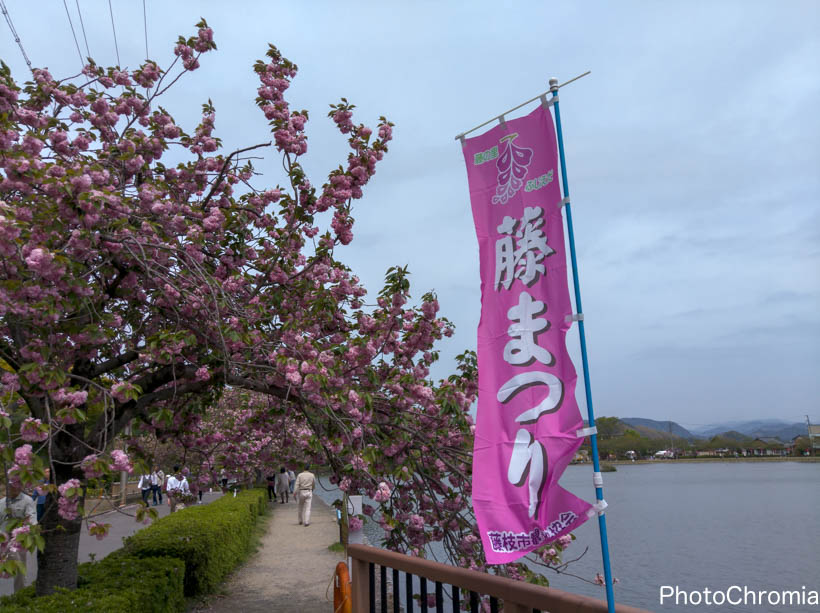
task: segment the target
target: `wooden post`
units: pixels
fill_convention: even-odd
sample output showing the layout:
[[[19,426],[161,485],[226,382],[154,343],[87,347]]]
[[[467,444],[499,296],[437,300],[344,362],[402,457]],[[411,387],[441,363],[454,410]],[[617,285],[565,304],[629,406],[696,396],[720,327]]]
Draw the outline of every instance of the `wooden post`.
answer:
[[[348,497],[346,492],[343,497],[342,504],[340,524],[340,532],[341,544],[346,548],[349,543],[349,532]]]
[[[368,613],[369,605],[369,583],[368,562],[359,559],[351,558],[352,586],[352,613]]]

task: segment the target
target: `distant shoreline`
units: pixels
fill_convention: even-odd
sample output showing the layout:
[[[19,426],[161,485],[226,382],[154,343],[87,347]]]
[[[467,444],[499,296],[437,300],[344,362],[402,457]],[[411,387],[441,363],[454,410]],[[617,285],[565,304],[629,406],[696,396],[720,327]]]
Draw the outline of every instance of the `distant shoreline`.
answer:
[[[746,462],[791,462],[820,463],[820,457],[816,456],[812,457],[790,457],[750,457],[728,458],[711,457],[695,458],[666,459],[648,460],[635,460],[634,462],[630,460],[601,460],[601,463],[617,465],[631,465],[633,464],[652,465],[668,463],[708,463],[723,462],[727,463]],[[575,465],[590,465],[591,462],[572,464]]]

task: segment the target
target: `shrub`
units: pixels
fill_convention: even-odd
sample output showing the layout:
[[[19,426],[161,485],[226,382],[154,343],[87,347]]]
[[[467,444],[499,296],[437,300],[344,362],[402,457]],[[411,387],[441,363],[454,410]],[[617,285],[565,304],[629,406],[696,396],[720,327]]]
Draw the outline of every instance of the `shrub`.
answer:
[[[0,598],[0,612],[5,613],[147,613],[174,613],[185,609],[185,597],[210,592],[240,563],[249,550],[254,523],[267,507],[265,490],[240,491],[235,498],[229,494],[205,506],[192,507],[165,517],[127,539],[124,548],[113,552],[99,562],[82,564],[78,568],[78,586],[76,590],[62,590],[50,596],[36,597],[33,585],[15,595]]]
[[[227,495],[207,505],[191,507],[163,518],[127,539],[123,551],[123,555],[149,558],[160,556],[166,556],[180,559],[185,563],[184,592],[187,597],[212,592],[219,584],[242,560],[248,552],[254,525],[258,516],[266,509],[266,495],[264,491],[256,489],[239,492],[236,497]]]
[[[174,613],[184,611],[185,605],[183,589],[184,566],[181,560],[164,557],[160,558],[137,558],[113,554],[98,562],[81,564],[78,568],[78,588],[74,590],[61,590],[51,596],[35,597],[34,586],[29,586],[15,595],[0,599],[0,609],[5,613],[77,613],[91,611],[98,613]]]

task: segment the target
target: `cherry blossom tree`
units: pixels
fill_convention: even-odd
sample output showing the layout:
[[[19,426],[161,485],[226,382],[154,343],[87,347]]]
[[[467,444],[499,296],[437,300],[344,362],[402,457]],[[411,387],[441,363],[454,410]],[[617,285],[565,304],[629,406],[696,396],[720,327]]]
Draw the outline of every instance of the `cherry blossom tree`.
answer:
[[[173,427],[141,423],[134,435],[125,438],[131,457],[144,459],[147,464],[168,467],[179,464],[188,475],[192,491],[219,486],[223,469],[226,477],[241,483],[253,483],[264,473],[284,465],[301,466],[310,461],[305,451],[311,447],[312,432],[298,413],[286,411],[281,403],[271,396],[229,387],[216,402],[203,406],[200,402],[188,404],[185,410],[177,410]]]
[[[284,95],[298,69],[274,47],[252,67],[260,81],[255,104],[269,124],[273,139],[226,153],[215,133],[216,109],[204,103],[200,122],[188,133],[158,104],[162,96],[217,46],[204,19],[193,37],[179,39],[167,69],[150,60],[134,71],[88,64],[79,76],[57,81],[47,70],[35,69],[31,80],[20,87],[4,64],[0,69],[0,388],[3,463],[6,481],[33,488],[51,467],[45,516],[39,527],[9,522],[0,536],[0,572],[15,573],[14,548],[45,548],[38,558],[37,594],[74,587],[85,490],[89,480],[132,468],[135,458],[112,444],[130,423],[159,442],[176,435],[201,472],[221,465],[247,469],[252,455],[240,442],[326,465],[342,490],[365,493],[375,504],[365,508],[386,530],[388,548],[427,556],[430,542],[441,542],[455,562],[483,570],[485,565],[469,505],[472,437],[469,409],[476,395],[475,358],[465,353],[458,374],[435,385],[428,377],[438,339],[453,332],[431,293],[412,306],[407,269],[391,268],[374,303],[366,305],[360,280],[333,255],[353,239],[353,201],[360,199],[392,137],[392,124],[382,117],[375,130],[353,120],[354,106],[342,98],[327,114],[351,147],[346,159],[318,188],[310,182],[300,161],[307,151],[307,111],[292,110]],[[249,155],[268,149],[281,159],[287,178],[283,185],[262,188]],[[522,565],[507,565],[494,571],[533,579]],[[88,531],[102,538],[107,526],[88,521]],[[290,449],[276,448],[276,437],[287,433]],[[143,455],[145,437],[129,441]],[[552,564],[558,557],[545,551],[541,557]]]

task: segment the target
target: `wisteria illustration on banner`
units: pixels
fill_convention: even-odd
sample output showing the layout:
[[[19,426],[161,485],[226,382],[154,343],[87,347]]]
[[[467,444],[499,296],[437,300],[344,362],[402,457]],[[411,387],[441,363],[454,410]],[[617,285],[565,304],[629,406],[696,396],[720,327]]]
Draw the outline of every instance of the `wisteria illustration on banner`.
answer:
[[[565,338],[572,309],[569,297],[556,140],[550,111],[541,106],[525,117],[509,121],[463,143],[472,208],[479,245],[482,302],[478,336],[478,375],[479,393],[475,439],[472,498],[488,564],[509,563],[544,544],[556,540],[587,520],[591,505],[558,486],[559,479],[583,441],[575,433],[584,426],[575,398],[576,373],[566,348]]]

